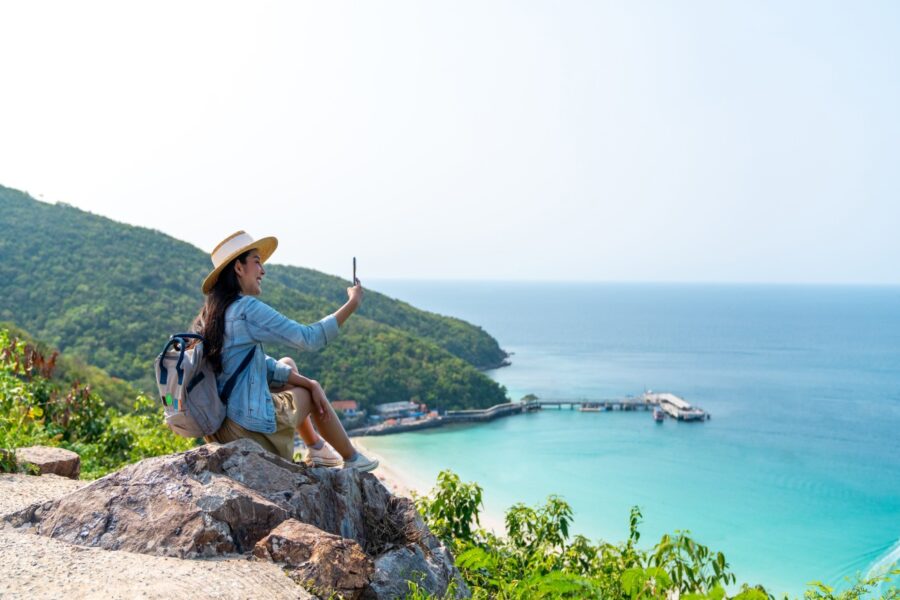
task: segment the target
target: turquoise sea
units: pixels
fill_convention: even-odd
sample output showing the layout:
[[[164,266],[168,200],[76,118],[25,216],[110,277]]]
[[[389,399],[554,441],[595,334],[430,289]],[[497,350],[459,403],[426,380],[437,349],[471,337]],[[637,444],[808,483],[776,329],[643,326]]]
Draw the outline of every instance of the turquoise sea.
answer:
[[[530,392],[546,398],[612,398],[639,394],[646,389],[675,392],[712,413],[710,422],[655,424],[648,413],[584,413],[566,410],[511,417],[488,424],[366,439],[367,445],[429,488],[440,469],[449,468],[484,487],[486,511],[496,522],[513,502],[540,503],[550,494],[562,495],[575,509],[574,532],[618,542],[626,537],[629,506],[639,505],[644,515],[641,540],[649,545],[665,532],[683,528],[713,549],[724,552],[740,582],[763,583],[770,592],[799,594],[813,578],[839,585],[844,576],[887,568],[900,558],[900,287],[515,283],[370,281],[373,288],[434,312],[456,316],[484,327],[512,354],[512,366],[489,372],[516,399]]]

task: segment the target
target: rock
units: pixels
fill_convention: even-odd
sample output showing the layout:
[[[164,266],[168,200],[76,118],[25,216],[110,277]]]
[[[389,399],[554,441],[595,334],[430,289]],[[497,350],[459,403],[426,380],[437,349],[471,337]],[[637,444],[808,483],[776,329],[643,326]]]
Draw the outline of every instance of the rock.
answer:
[[[326,597],[336,594],[347,599],[357,599],[367,590],[374,567],[373,562],[356,542],[336,535],[325,533],[313,526],[290,519],[283,522],[264,538],[257,543],[253,551],[255,557],[285,564],[287,575],[308,589]]]
[[[185,558],[207,557],[254,552],[257,556],[285,563],[295,578],[348,597],[384,598],[407,594],[406,580],[416,581],[430,594],[443,596],[450,581],[458,581],[457,596],[469,595],[446,548],[428,531],[409,498],[394,497],[372,474],[297,465],[267,452],[251,440],[243,439],[223,445],[209,444],[178,454],[147,459],[99,479],[61,498],[32,506],[3,518],[14,526],[32,526],[36,533],[79,545]]]
[[[405,547],[397,548],[384,553],[377,560],[375,564],[377,570],[371,584],[375,597],[382,598],[401,598],[410,592],[407,580],[415,581],[419,586],[425,589],[439,589],[442,584],[445,589],[448,581],[441,582],[431,570],[423,551],[417,546],[412,545]]]
[[[78,479],[80,472],[80,458],[77,453],[61,448],[42,446],[32,446],[16,449],[15,454],[17,462],[31,464],[37,468],[40,475],[49,474],[54,474],[73,479]]]
[[[390,598],[405,597],[409,592],[408,581],[413,581],[422,589],[442,598],[452,583],[454,592],[453,596],[457,598],[469,597],[470,593],[464,581],[454,565],[453,559],[448,550],[435,538],[431,537],[434,547],[429,549],[425,544],[410,544],[389,550],[375,559],[375,569],[368,592],[367,598]]]

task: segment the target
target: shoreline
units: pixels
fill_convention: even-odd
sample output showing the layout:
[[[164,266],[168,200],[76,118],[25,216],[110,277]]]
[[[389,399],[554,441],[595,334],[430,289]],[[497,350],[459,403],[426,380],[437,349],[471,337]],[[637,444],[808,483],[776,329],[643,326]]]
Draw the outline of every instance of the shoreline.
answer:
[[[442,416],[433,417],[414,420],[403,420],[389,425],[384,423],[365,427],[354,428],[347,431],[348,436],[357,439],[366,436],[373,436],[388,435],[441,427],[449,425],[483,423],[496,419],[525,413],[531,410],[528,404],[520,401],[511,401],[495,405],[485,409],[475,409],[453,410],[448,411]]]
[[[426,483],[415,479],[407,473],[396,467],[391,465],[390,461],[385,459],[384,455],[374,451],[365,444],[365,437],[353,437],[353,444],[361,452],[370,458],[376,458],[379,462],[379,466],[372,472],[392,494],[413,498],[416,495],[423,496],[428,494],[437,482]],[[505,516],[488,513],[483,506],[479,516],[480,526],[498,536],[505,536]]]
[[[378,467],[371,472],[376,476],[388,490],[397,495],[413,498],[414,494],[421,495],[426,495],[432,486],[425,486],[420,482],[415,481],[408,475],[392,466],[382,455],[365,445],[363,437],[354,437],[352,441],[357,450],[368,457],[377,459],[379,463]]]

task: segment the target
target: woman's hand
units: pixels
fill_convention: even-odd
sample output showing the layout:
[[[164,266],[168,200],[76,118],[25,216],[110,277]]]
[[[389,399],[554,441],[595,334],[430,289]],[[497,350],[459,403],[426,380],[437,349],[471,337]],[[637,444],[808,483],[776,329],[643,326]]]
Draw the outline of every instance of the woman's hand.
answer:
[[[358,278],[355,285],[347,288],[348,300],[342,307],[337,310],[334,314],[339,326],[342,326],[349,316],[353,314],[359,307],[362,301],[364,291]]]
[[[290,360],[291,372],[289,375],[287,383],[282,389],[289,389],[294,386],[306,388],[310,393],[312,401],[312,410],[316,412],[323,420],[327,420],[330,416],[329,403],[323,388],[318,381],[306,377],[300,374],[296,369],[295,363],[289,359],[283,359],[283,361]]]
[[[354,303],[354,308],[358,308],[362,301],[364,293],[360,280],[356,278],[356,284],[352,287],[348,287],[347,291],[349,302]]]
[[[311,379],[312,385],[309,389],[312,398],[313,408],[319,415],[322,420],[326,420],[330,417],[330,412],[328,409],[328,400],[322,387],[317,381]]]

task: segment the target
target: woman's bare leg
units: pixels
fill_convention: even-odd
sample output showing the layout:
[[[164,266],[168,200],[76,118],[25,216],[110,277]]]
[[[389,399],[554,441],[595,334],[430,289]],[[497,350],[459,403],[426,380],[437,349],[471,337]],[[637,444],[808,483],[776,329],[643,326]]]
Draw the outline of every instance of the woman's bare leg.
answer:
[[[298,425],[297,430],[303,440],[307,448],[311,447],[317,444],[321,438],[314,428],[311,420],[308,415]],[[295,362],[291,357],[282,357],[278,362],[288,365],[294,372],[299,372]],[[276,391],[289,391],[293,386],[284,386]]]
[[[326,403],[326,412],[323,416],[313,410],[313,404],[311,394],[306,388],[294,387],[288,390],[293,396],[295,405],[301,419],[305,420],[311,416],[322,436],[345,460],[352,458],[356,453],[342,425],[330,403]]]
[[[317,444],[322,438],[314,429],[311,418],[308,416],[298,425],[297,430],[303,440],[305,445],[309,448]]]

